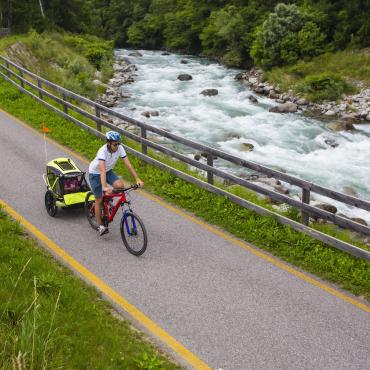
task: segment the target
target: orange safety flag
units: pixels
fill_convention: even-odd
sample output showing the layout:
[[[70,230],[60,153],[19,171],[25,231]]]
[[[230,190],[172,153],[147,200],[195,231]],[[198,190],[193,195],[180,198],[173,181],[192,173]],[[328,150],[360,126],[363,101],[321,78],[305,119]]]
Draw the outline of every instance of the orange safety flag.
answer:
[[[43,133],[49,133],[51,130],[44,124],[46,123],[42,123],[41,125],[41,129]]]

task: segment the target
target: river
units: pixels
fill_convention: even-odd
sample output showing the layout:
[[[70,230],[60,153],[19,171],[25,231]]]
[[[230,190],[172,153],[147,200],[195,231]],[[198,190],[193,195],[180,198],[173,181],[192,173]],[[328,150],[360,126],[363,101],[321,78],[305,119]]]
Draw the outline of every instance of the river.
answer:
[[[241,70],[228,69],[221,65],[203,58],[176,54],[164,55],[159,51],[150,51],[140,50],[144,57],[128,57],[139,68],[134,83],[123,86],[123,91],[132,95],[120,103],[116,110],[137,119],[170,131],[181,136],[201,142],[239,157],[256,162],[341,192],[351,189],[361,198],[370,199],[370,124],[355,125],[356,130],[336,132],[331,131],[324,122],[306,117],[302,114],[281,114],[269,112],[269,108],[277,104],[274,100],[264,97],[258,96],[258,104],[251,103],[247,97],[253,93],[233,77]],[[362,217],[370,223],[370,216],[368,212],[344,207],[341,203],[329,201],[350,217]],[[200,94],[203,89],[218,88],[218,95],[209,97]],[[154,110],[160,112],[158,117],[146,118],[140,113]],[[183,73],[189,74],[194,78],[190,81],[178,81],[177,76]],[[251,152],[243,150],[243,143],[253,144],[254,148]],[[116,55],[128,55],[130,50],[118,49]],[[243,170],[228,169],[239,175],[243,175]],[[215,162],[217,166],[222,168],[225,164]],[[316,200],[321,200],[320,196],[315,196]],[[188,64],[182,64],[183,59]]]

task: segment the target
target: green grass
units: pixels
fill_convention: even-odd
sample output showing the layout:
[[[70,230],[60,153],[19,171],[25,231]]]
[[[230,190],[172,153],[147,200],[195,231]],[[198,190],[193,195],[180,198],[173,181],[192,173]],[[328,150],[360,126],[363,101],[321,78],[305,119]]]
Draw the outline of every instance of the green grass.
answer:
[[[115,318],[112,314],[113,308],[102,299],[94,288],[88,286],[57,262],[31,239],[25,233],[23,229],[0,209],[0,360],[0,369],[55,369],[59,368],[74,369],[174,369],[179,367],[167,359],[125,320]]]
[[[359,259],[324,244],[304,234],[296,232],[289,227],[279,224],[272,218],[262,217],[229,201],[226,197],[217,196],[195,186],[130,156],[131,161],[144,181],[146,189],[183,208],[211,223],[219,226],[239,237],[268,251],[286,261],[291,263],[332,282],[345,289],[370,301],[370,263]],[[102,142],[94,136],[84,131],[70,122],[59,117],[17,90],[4,81],[0,81],[0,107],[16,116],[39,130],[41,122],[46,122],[51,131],[50,136],[60,143],[80,153],[89,159],[93,159]],[[348,233],[334,228],[328,225],[314,225],[319,229],[325,229],[332,234],[348,240],[364,249],[364,244],[359,241],[353,241]],[[233,191],[239,195],[265,205],[266,203],[251,192],[236,187]],[[186,166],[167,158],[164,162],[190,172]],[[118,172],[129,180],[128,173],[119,165]],[[298,218],[298,213],[291,210],[287,214],[293,218]]]
[[[280,68],[274,68],[270,71],[264,72],[264,78],[274,84],[278,85],[285,91],[292,89],[294,93],[303,95],[312,100],[319,101],[326,99],[333,100],[330,91],[325,95],[325,90],[321,93],[311,94],[304,89],[307,85],[307,81],[327,74],[343,80],[349,85],[342,90],[346,93],[353,93],[359,90],[359,86],[370,88],[370,49],[363,49],[361,50],[349,50],[333,53],[329,53],[318,56],[309,61],[300,61],[294,65]]]

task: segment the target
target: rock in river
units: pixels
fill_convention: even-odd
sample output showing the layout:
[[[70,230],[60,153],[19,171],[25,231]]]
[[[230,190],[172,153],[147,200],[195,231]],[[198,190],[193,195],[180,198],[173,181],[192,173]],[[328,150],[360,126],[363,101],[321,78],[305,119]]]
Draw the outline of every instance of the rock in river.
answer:
[[[218,95],[218,90],[216,89],[206,89],[202,91],[201,94],[205,96],[214,96]]]
[[[178,80],[183,81],[187,81],[192,80],[192,76],[188,74],[180,74],[177,78]]]
[[[298,108],[297,104],[291,102],[287,102],[283,104],[281,104],[278,106],[273,107],[269,109],[270,112],[281,113],[292,113],[297,112]]]

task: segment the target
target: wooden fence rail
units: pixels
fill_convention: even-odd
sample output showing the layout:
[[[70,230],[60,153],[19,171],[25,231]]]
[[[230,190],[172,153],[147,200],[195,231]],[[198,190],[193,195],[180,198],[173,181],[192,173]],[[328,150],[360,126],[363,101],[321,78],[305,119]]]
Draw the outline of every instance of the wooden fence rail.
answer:
[[[116,130],[131,139],[141,144],[141,153],[125,145],[126,150],[144,161],[169,172],[185,180],[204,188],[213,193],[225,196],[232,201],[244,207],[255,211],[260,214],[274,217],[280,223],[289,225],[296,230],[307,234],[330,245],[356,256],[370,261],[370,252],[359,248],[313,229],[308,226],[309,217],[318,218],[330,221],[339,226],[352,229],[366,235],[370,235],[370,228],[354,221],[326,211],[310,205],[311,192],[313,192],[344,203],[348,205],[370,211],[370,202],[365,200],[350,196],[298,178],[276,170],[242,159],[208,146],[179,136],[124,115],[93,101],[72,92],[36,75],[5,58],[0,55],[0,75],[23,92],[31,96],[55,112],[93,134],[103,138],[102,127]],[[288,204],[299,209],[302,215],[302,223],[294,221],[250,202],[215,186],[214,185],[214,175],[222,178],[266,196],[274,200]],[[264,174],[295,186],[301,189],[302,201],[293,199],[288,196],[265,188],[251,181],[236,176],[215,167],[215,158],[219,158],[235,165]],[[148,156],[148,147],[153,149],[185,163],[207,173],[207,182],[198,179],[162,163]],[[207,157],[207,164],[200,162],[172,149],[156,143],[148,139],[148,131],[197,151],[201,151]],[[123,122],[138,126],[138,134],[129,131],[115,125],[102,118],[102,113],[115,117]],[[97,125],[95,129],[69,114],[70,109],[93,121]],[[60,109],[45,101],[45,96],[60,104]],[[80,106],[74,105],[72,101],[78,102]],[[81,103],[87,106],[85,109],[81,107]]]

